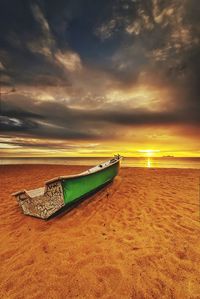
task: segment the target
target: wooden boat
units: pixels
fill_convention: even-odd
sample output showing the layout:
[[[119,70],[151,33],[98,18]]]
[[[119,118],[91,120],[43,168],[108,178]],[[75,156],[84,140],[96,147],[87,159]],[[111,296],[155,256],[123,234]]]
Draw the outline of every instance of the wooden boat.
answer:
[[[46,182],[44,187],[28,191],[26,190],[21,191],[11,194],[16,197],[16,199],[21,207],[24,214],[27,215],[38,217],[43,219],[47,219],[58,211],[66,207],[70,206],[98,190],[114,179],[118,172],[120,164],[121,156],[117,155],[112,159],[90,169],[79,174],[67,176],[60,176],[52,179]]]

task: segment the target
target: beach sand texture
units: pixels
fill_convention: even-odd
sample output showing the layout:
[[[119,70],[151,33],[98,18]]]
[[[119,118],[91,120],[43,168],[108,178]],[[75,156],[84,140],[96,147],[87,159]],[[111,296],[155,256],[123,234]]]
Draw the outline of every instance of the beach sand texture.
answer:
[[[41,220],[23,215],[16,201],[10,194],[23,188],[31,189],[43,186],[44,181],[59,175],[74,174],[89,168],[78,166],[28,165],[0,166],[0,216],[0,298],[19,299],[38,298],[114,298],[200,298],[200,239],[199,204],[199,182],[200,170],[178,169],[158,169],[122,168],[119,175],[114,182],[85,201],[68,213],[48,221]]]

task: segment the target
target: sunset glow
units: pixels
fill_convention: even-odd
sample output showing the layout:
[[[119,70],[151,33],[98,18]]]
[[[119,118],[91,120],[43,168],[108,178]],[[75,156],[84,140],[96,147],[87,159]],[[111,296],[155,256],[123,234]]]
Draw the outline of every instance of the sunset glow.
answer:
[[[0,157],[72,157],[81,156],[85,157],[108,156],[119,153],[128,157],[161,157],[165,156],[188,157],[200,157],[199,138],[200,134],[199,125],[199,39],[198,35],[199,21],[193,1],[167,1],[161,5],[159,1],[135,1],[92,1],[84,5],[78,0],[75,5],[67,1],[61,1],[59,5],[55,3],[50,5],[38,2],[30,3],[25,6],[14,2],[10,6],[5,0],[1,4],[0,26],[5,29],[1,34],[0,65],[1,76]],[[23,33],[25,27],[27,34]]]
[[[146,154],[147,157],[150,157],[154,155],[155,154],[160,152],[160,150],[154,150],[149,149],[145,150],[140,150],[137,152],[144,154]]]

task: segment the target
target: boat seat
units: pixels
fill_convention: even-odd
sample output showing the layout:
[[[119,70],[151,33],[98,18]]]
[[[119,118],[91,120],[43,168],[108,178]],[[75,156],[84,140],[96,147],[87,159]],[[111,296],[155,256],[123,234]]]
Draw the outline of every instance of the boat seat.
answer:
[[[40,188],[27,191],[26,192],[29,196],[30,197],[32,198],[37,197],[43,195],[44,195],[45,187],[42,187]]]

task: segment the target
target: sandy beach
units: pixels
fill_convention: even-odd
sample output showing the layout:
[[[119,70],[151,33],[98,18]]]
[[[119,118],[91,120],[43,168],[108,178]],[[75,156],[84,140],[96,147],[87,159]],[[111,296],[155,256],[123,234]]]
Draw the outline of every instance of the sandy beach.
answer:
[[[41,220],[23,215],[15,199],[11,197],[11,193],[25,188],[31,189],[43,186],[44,181],[56,176],[66,174],[74,174],[89,168],[85,166],[23,165],[7,166],[0,166],[0,192],[1,196],[0,207],[0,298],[18,299],[37,298],[59,299],[64,298],[131,298],[200,298],[200,251],[199,184],[200,170],[176,169],[121,168],[119,175],[112,184],[91,197],[69,212],[48,221]]]

